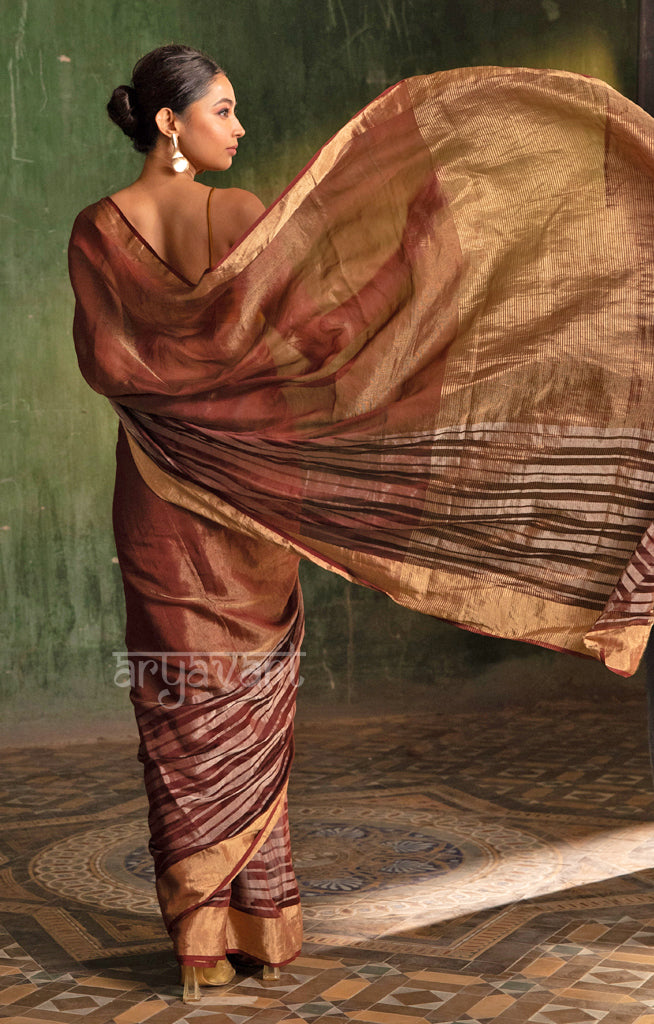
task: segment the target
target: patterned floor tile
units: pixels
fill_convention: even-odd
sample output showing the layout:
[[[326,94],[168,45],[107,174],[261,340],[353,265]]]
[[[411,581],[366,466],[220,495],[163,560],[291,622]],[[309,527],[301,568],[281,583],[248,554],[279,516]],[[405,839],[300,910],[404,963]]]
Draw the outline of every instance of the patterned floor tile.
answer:
[[[588,1010],[580,1008],[571,1008],[565,1005],[552,1003],[544,1007],[542,1011],[529,1018],[529,1024],[566,1024],[592,1024],[605,1018],[609,1011]]]
[[[142,784],[134,750],[126,743],[8,752],[2,762],[9,799],[0,813],[0,1021],[118,1024],[275,1024],[279,1021],[384,1024],[527,1024],[654,1024],[654,808],[642,700],[636,697],[604,707],[584,704],[459,715],[451,721],[427,716],[300,726],[290,802],[297,865],[306,911],[307,940],[303,955],[271,986],[253,972],[240,972],[227,993],[206,992],[197,1009],[183,1006],[168,941],[157,913],[145,835]]]

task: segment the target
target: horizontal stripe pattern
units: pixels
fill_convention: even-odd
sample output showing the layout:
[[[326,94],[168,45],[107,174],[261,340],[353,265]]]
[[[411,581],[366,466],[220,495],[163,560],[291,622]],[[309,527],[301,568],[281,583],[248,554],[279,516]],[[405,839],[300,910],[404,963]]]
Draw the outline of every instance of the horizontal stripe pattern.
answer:
[[[139,756],[144,765],[145,782],[150,804],[150,846],[158,877],[174,862],[240,833],[273,803],[288,779],[293,751],[292,730],[298,681],[299,655],[292,653],[301,643],[303,620],[299,611],[291,632],[275,649],[264,656],[254,670],[249,666],[234,678],[228,692],[209,691],[205,700],[184,703],[174,708],[160,704],[157,694],[164,683],[155,671],[150,673],[147,687],[131,692],[141,739]]]
[[[301,546],[317,539],[341,549],[346,570],[349,552],[361,552],[410,565],[444,569],[557,602],[601,611],[654,516],[654,443],[635,431],[551,430],[533,438],[520,425],[500,424],[379,438],[304,438],[293,440],[220,432],[123,409],[128,426],[159,467],[206,487],[223,501]]]
[[[300,895],[292,864],[287,806],[285,807],[267,840],[233,881],[231,895],[231,908],[259,917],[278,918],[282,909],[300,904]]]
[[[611,628],[615,629],[621,626],[637,624],[650,625],[653,617],[654,601],[654,525],[650,525],[638,545],[629,563],[624,570],[617,585],[596,625],[597,629]]]

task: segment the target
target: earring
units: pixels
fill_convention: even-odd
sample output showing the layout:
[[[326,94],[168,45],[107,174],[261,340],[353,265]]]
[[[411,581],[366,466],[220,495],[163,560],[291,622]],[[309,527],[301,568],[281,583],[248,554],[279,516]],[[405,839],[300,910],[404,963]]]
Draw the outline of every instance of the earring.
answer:
[[[173,170],[178,173],[183,173],[189,169],[189,162],[184,156],[179,148],[178,141],[178,137],[177,133],[172,133],[172,138],[173,150],[171,159]]]

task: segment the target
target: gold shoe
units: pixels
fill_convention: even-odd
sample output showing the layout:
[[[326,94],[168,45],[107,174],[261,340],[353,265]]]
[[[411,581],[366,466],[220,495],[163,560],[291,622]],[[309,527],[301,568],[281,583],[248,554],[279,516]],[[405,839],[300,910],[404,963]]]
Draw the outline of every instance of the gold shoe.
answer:
[[[220,961],[214,968],[185,964],[181,965],[181,982],[183,986],[183,1003],[195,1003],[200,1001],[200,986],[220,986],[228,984],[235,977],[235,971],[228,960]]]
[[[264,964],[263,968],[262,979],[264,981],[279,980],[281,976],[280,972],[280,968],[277,966],[272,966],[268,964]]]

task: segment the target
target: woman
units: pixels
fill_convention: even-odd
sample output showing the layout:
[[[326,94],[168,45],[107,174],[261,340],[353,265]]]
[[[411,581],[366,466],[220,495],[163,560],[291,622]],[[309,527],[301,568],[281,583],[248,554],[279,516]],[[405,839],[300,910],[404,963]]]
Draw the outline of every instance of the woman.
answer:
[[[292,725],[297,674],[296,650],[302,639],[303,615],[295,554],[211,523],[156,496],[139,476],[122,427],[118,439],[113,525],[127,603],[127,641],[134,684],[131,691],[140,732],[159,899],[182,969],[186,1000],[197,996],[197,984],[224,984],[234,976],[225,952],[245,952],[269,965],[284,964],[297,955],[302,942],[299,898],[290,858],[285,790],[292,753]],[[234,91],[226,75],[209,57],[183,46],[165,46],[143,57],[134,68],[133,86],[116,88],[108,105],[109,115],[146,155],[140,178],[105,201],[103,214],[122,228],[128,244],[147,246],[179,279],[193,284],[228,251],[264,209],[257,197],[240,189],[212,189],[194,180],[199,171],[228,169],[244,132],[236,116]],[[104,366],[104,391],[121,390],[119,368]],[[282,651],[270,670],[251,653]]]
[[[91,386],[111,399],[120,417],[114,525],[125,587],[132,694],[140,731],[159,899],[191,999],[199,983],[222,984],[233,976],[225,955],[243,952],[274,967],[292,960],[301,944],[299,901],[290,859],[285,792],[292,752],[292,722],[303,617],[296,565],[298,553],[413,607],[477,630],[602,657],[617,672],[634,671],[652,619],[651,533],[654,451],[651,393],[654,365],[647,332],[653,319],[654,155],[650,118],[604,84],[568,73],[494,68],[466,69],[403,81],[370,104],[333,138],[262,218],[259,200],[239,190],[209,190],[192,179],[199,170],[229,167],[242,134],[232,88],[216,64],[194,51],[175,46],[152,51],[135,67],[133,85],[115,91],[109,111],[147,158],[136,183],[80,213],[71,237],[70,269],[77,302],[74,331],[81,369]]]

